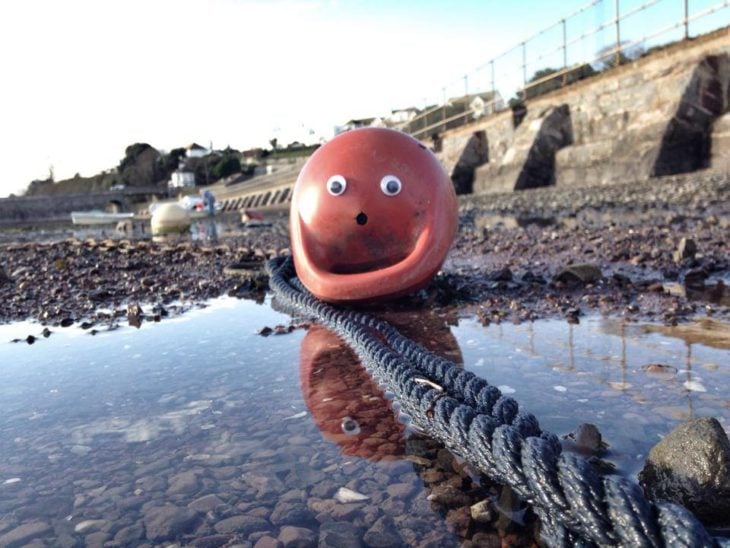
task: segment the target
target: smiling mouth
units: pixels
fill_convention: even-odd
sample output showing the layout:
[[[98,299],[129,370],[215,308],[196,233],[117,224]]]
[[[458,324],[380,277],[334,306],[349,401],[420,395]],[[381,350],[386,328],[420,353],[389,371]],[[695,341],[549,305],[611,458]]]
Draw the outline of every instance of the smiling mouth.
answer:
[[[406,253],[369,261],[357,263],[339,263],[333,264],[329,270],[335,274],[357,274],[375,271],[392,266],[402,261],[410,254]]]

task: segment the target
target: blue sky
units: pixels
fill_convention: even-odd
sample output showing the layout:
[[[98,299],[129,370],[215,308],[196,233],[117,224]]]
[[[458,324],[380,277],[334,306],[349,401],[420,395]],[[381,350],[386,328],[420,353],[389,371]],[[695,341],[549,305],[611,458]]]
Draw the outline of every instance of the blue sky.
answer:
[[[4,82],[0,92],[0,144],[5,158],[0,197],[23,189],[32,178],[45,178],[51,165],[58,180],[78,172],[86,176],[117,165],[127,145],[141,140],[165,151],[192,142],[239,149],[266,145],[273,136],[283,144],[295,140],[314,141],[331,136],[333,127],[351,118],[383,115],[396,108],[429,104],[465,92],[464,74],[470,93],[490,87],[489,60],[590,2],[586,0],[543,1],[319,0],[25,0],[0,4],[0,71]],[[658,0],[626,24],[627,35],[679,19],[684,0]],[[528,44],[529,75],[539,67],[562,64],[562,51],[548,53],[562,42],[562,27],[555,27]],[[614,0],[603,0],[568,22],[569,40],[613,16]],[[521,50],[516,49],[497,62],[498,87],[507,100],[520,80]],[[614,39],[611,27],[569,46],[569,63],[591,54]],[[717,26],[730,23],[730,8],[693,25]],[[719,0],[689,0],[694,12]],[[629,10],[647,0],[621,0],[622,10]],[[660,38],[678,37],[678,31]]]

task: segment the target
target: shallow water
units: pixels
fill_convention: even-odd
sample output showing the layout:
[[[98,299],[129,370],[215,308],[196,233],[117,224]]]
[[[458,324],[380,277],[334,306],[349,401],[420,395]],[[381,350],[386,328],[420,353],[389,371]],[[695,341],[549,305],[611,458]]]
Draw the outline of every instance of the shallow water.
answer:
[[[78,327],[56,328],[48,339],[40,336],[41,326],[25,323],[0,326],[0,415],[0,544],[11,535],[81,542],[114,540],[119,544],[212,537],[212,544],[297,534],[337,544],[349,535],[416,545],[452,545],[475,535],[527,534],[512,523],[479,525],[469,521],[469,506],[485,496],[474,479],[439,448],[396,421],[391,406],[336,337],[322,328],[296,329],[287,334],[260,336],[261,328],[289,324],[291,318],[264,305],[224,298],[176,318],[91,335]],[[726,343],[694,338],[681,331],[672,336],[644,326],[591,317],[577,326],[558,320],[483,326],[475,319],[437,316],[418,312],[391,317],[419,342],[444,353],[498,385],[539,418],[543,428],[564,436],[586,421],[597,425],[609,446],[604,458],[629,475],[638,472],[649,449],[678,422],[691,416],[714,416],[730,431],[730,353]],[[33,344],[4,342],[31,334],[40,338]],[[506,515],[504,495],[491,494]],[[344,503],[342,497],[367,498]]]

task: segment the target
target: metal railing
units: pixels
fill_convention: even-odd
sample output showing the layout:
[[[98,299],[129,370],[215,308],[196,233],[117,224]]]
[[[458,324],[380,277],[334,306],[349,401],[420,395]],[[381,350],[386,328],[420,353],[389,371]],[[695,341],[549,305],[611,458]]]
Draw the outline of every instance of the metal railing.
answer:
[[[728,26],[730,21],[730,0],[593,0],[582,7],[481,65],[468,74],[442,87],[440,97],[431,101],[425,100],[419,113],[396,127],[421,139],[435,136],[446,130],[458,127],[486,115],[505,110],[510,107],[632,60],[656,48]]]

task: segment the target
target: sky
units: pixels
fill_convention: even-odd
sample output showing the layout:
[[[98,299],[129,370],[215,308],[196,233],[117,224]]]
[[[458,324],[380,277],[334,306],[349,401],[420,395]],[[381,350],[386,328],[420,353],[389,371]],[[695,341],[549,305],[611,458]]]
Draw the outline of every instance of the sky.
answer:
[[[207,147],[244,149],[268,144],[275,137],[281,145],[296,140],[311,143],[332,137],[334,127],[352,118],[387,115],[392,109],[429,104],[448,97],[491,87],[489,60],[585,5],[591,0],[540,1],[466,0],[17,0],[0,3],[0,147],[3,173],[0,179],[0,196],[21,192],[33,178],[45,179],[52,169],[56,181],[79,173],[86,176],[117,166],[129,144],[144,141],[163,151],[196,142]],[[613,14],[614,0],[603,0],[572,19],[570,33],[578,34]],[[517,48],[497,62],[497,80],[516,79],[522,50]],[[530,59],[541,56],[559,43],[557,26],[530,43]],[[569,47],[571,56],[597,50],[610,32],[602,31]],[[562,63],[562,52],[530,62],[531,72],[547,63]],[[662,0],[671,5],[660,13],[677,12],[684,0]]]

